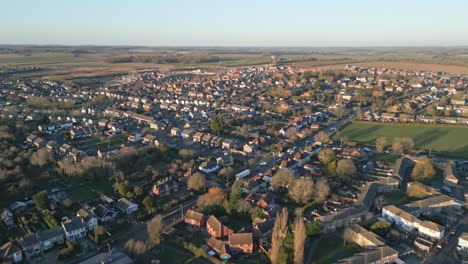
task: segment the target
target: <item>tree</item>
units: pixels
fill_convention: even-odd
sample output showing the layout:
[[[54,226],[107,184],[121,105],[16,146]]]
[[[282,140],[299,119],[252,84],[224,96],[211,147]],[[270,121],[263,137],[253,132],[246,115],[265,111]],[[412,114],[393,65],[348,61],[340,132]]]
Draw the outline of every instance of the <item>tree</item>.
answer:
[[[427,182],[431,180],[432,180],[435,175],[435,170],[431,160],[427,158],[424,158],[419,161],[418,161],[413,169],[411,176],[412,179],[416,181],[423,182]]]
[[[294,175],[290,170],[286,168],[282,168],[277,172],[273,176],[271,180],[271,185],[275,187],[285,187],[289,186],[293,184],[295,179]]]
[[[143,199],[142,204],[143,204],[145,208],[148,213],[152,213],[154,212],[153,201],[151,197],[149,196],[147,196]]]
[[[62,203],[65,208],[70,208],[73,204],[73,200],[72,200],[68,198],[67,198],[63,200]]]
[[[225,199],[225,194],[223,190],[221,188],[217,187],[213,187],[209,189],[207,193],[200,196],[199,197],[197,201],[197,207],[201,208],[202,209],[206,209],[211,207],[218,206],[222,205]]]
[[[376,140],[376,147],[377,151],[381,151],[380,152],[384,151],[385,147],[387,144],[387,139],[385,137],[381,137],[377,139]]]
[[[380,221],[378,221],[374,223],[370,228],[372,231],[380,236],[385,237],[388,232],[389,232],[390,228],[390,227],[386,222]]]
[[[329,148],[325,148],[321,150],[318,156],[319,160],[324,164],[327,165],[331,163],[331,162],[336,160],[336,156],[333,150]]]
[[[424,185],[416,182],[412,182],[414,183],[408,184],[407,188],[407,192],[408,196],[421,199],[429,195],[430,195],[430,193]]]
[[[297,142],[299,138],[298,136],[298,132],[296,128],[292,127],[288,129],[287,132],[288,137],[288,141],[292,143],[296,143]]]
[[[320,222],[312,221],[310,222],[308,222],[305,226],[306,230],[306,234],[309,236],[320,234],[322,232],[323,226]]]
[[[398,138],[394,138],[392,145],[392,149],[394,152],[401,153],[405,153],[412,149],[414,147],[414,143],[412,139],[410,138],[400,138],[396,137]]]
[[[314,188],[314,198],[317,203],[322,203],[330,193],[330,188],[327,180],[323,178],[321,178],[315,183]]]
[[[189,178],[187,182],[187,188],[198,192],[205,188],[206,182],[205,176],[202,174],[198,172],[189,177]]]
[[[338,161],[336,170],[338,177],[339,177],[344,181],[348,181],[353,177],[356,175],[357,171],[356,167],[354,163],[351,159],[342,159]]]
[[[179,152],[179,154],[183,159],[188,160],[192,159],[196,156],[196,152],[194,150],[190,149],[181,149]]]
[[[124,250],[130,255],[134,256],[138,256],[143,254],[148,250],[148,246],[142,241],[140,240],[136,241],[133,239],[129,239],[124,246]]]
[[[162,231],[164,228],[164,224],[161,215],[157,215],[147,223],[146,228],[149,240],[150,245],[154,246],[160,243],[161,235],[162,235]]]
[[[241,189],[242,181],[236,181],[233,185],[231,189],[231,191],[229,195],[229,200],[226,200],[224,204],[225,209],[228,214],[232,214],[235,208],[238,208],[238,203],[241,197]]]
[[[210,124],[210,128],[211,130],[219,135],[224,129],[225,127],[225,122],[224,118],[221,114],[217,114],[211,121]]]
[[[343,241],[345,246],[346,244],[346,242],[353,242],[355,238],[355,233],[350,227],[346,227],[343,232]]]
[[[42,148],[38,150],[31,155],[31,164],[36,166],[43,167],[48,162],[53,159],[52,158],[51,154],[44,148]]]
[[[301,204],[305,204],[309,202],[311,200],[313,192],[313,184],[314,186],[312,179],[308,178],[300,178],[296,180],[295,180],[289,189],[289,196],[296,202]]]
[[[314,137],[315,142],[326,143],[330,141],[330,135],[327,133],[323,131],[318,132]]]
[[[97,245],[98,244],[100,243],[100,237],[106,233],[106,229],[102,226],[97,226],[94,230],[94,239]]]
[[[128,190],[127,186],[128,182],[124,180],[125,181],[117,181],[114,185],[114,187],[120,195],[124,196],[127,195],[128,191]]]
[[[218,176],[225,178],[226,180],[230,180],[230,177],[231,179],[233,175],[234,177],[234,172],[233,168],[229,167],[225,167],[223,168],[219,171]]]
[[[279,258],[280,252],[283,242],[286,237],[288,229],[288,212],[287,208],[282,208],[282,212],[278,212],[275,221],[272,234],[272,241],[270,255],[270,259],[272,263],[273,264],[277,264]]]
[[[294,225],[294,264],[303,264],[304,262],[304,246],[306,238],[306,232],[304,222],[302,215],[302,212],[297,212],[296,217]]]
[[[33,197],[32,200],[35,205],[37,209],[37,210],[41,211],[48,208],[50,203],[49,198],[45,192],[38,192],[40,193],[36,193]]]
[[[137,186],[134,187],[134,192],[135,196],[141,196],[143,193],[143,191],[141,187]]]
[[[252,208],[251,203],[244,199],[240,199],[237,205],[237,209],[238,213],[243,214],[247,214],[252,211]]]

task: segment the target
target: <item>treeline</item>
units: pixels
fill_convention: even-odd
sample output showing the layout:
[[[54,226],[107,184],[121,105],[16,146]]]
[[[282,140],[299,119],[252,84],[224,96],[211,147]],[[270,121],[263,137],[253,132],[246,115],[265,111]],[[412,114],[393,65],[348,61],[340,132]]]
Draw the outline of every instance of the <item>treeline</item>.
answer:
[[[110,61],[113,63],[145,63],[168,64],[183,63],[185,64],[206,63],[219,62],[221,61],[220,57],[216,56],[206,55],[163,55],[161,56],[131,56],[114,58]]]

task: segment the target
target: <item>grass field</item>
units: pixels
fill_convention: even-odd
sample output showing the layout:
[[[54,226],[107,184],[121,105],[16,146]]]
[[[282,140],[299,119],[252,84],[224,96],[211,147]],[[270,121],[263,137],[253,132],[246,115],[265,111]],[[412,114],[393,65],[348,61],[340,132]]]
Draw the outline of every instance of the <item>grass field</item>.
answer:
[[[336,237],[329,237],[321,239],[314,254],[312,264],[323,264],[334,263],[339,260],[345,258],[350,257],[354,254],[360,252],[360,247],[353,243],[347,243],[344,247],[342,238]]]
[[[361,144],[374,145],[377,138],[384,137],[391,143],[394,137],[409,137],[413,139],[415,143],[415,147],[419,150],[427,150],[432,149],[432,153],[441,156],[453,158],[468,158],[468,127],[456,127],[448,125],[412,124],[390,124],[359,122],[354,122],[340,129],[339,134],[341,137],[345,136],[350,140]],[[335,134],[334,139],[336,140],[338,136]]]

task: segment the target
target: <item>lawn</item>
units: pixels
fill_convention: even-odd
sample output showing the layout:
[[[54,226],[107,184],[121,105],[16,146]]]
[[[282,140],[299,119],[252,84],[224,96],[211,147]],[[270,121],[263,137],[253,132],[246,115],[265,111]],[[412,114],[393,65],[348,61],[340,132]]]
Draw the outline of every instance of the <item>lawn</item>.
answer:
[[[393,138],[398,137],[409,137],[413,139],[415,143],[415,147],[420,150],[428,150],[432,149],[432,153],[438,155],[451,158],[464,158],[468,157],[468,127],[459,127],[448,125],[414,124],[400,124],[392,123],[385,124],[381,123],[361,122],[353,122],[340,129],[339,137],[347,137],[352,141],[362,144],[375,145],[375,140],[380,137],[386,137],[388,142],[392,142]],[[335,141],[338,136],[333,137]]]
[[[397,205],[405,204],[411,202],[413,199],[406,194],[405,192],[398,191],[396,192],[385,193],[382,195],[385,199],[384,204]]]
[[[334,263],[339,260],[345,258],[349,257],[361,251],[360,247],[353,243],[346,243],[346,246],[343,246],[343,240],[338,237],[326,237],[319,241],[317,248],[314,254],[312,264],[323,264]]]
[[[377,154],[371,158],[372,160],[377,161],[385,162],[390,163],[395,163],[399,158],[399,156],[397,155],[388,154],[384,153],[380,153],[378,154]]]

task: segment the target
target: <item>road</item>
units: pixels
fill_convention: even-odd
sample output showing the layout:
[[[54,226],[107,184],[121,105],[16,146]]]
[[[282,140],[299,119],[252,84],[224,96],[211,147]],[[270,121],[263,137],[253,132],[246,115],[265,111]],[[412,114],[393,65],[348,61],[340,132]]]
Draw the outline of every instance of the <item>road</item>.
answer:
[[[462,262],[458,259],[456,255],[456,247],[458,243],[458,237],[464,232],[468,232],[468,216],[466,213],[464,217],[457,225],[454,229],[456,230],[455,236],[450,239],[447,245],[445,245],[439,253],[433,256],[428,257],[428,258],[423,260],[422,263],[433,264],[445,263],[450,264],[457,264]]]

